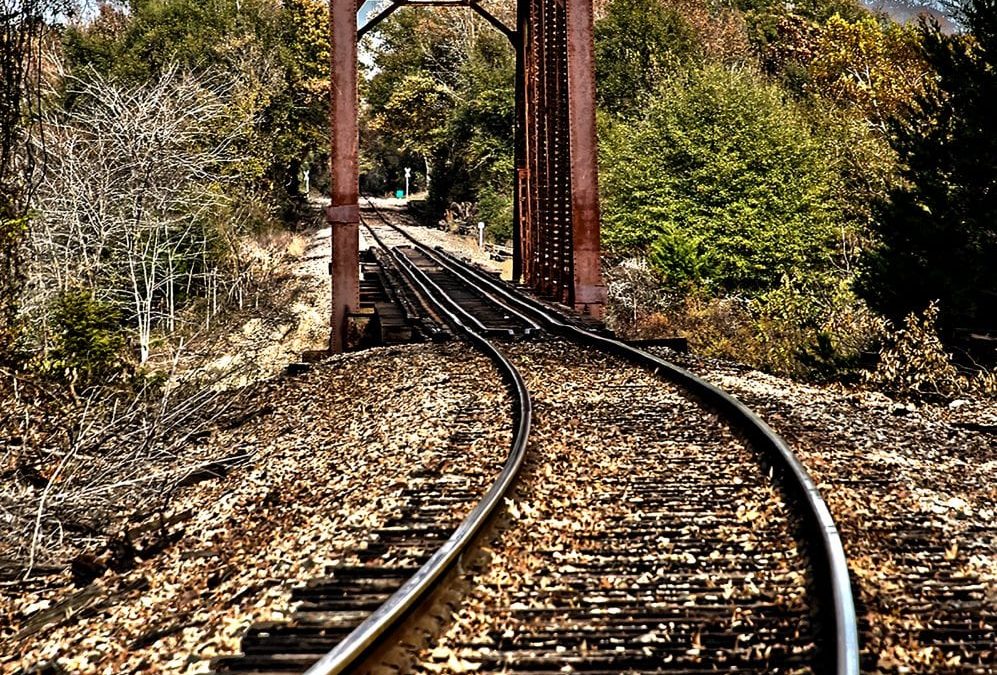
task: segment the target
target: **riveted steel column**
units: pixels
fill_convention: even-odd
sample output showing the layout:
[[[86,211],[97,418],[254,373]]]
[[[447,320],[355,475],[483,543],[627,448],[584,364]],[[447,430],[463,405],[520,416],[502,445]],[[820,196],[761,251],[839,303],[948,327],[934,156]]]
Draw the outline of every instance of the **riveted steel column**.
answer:
[[[568,45],[568,94],[572,204],[572,228],[574,287],[573,300],[576,309],[601,318],[606,300],[606,289],[602,280],[600,266],[600,217],[597,170],[598,163],[595,109],[594,39],[592,0],[566,0]]]
[[[357,51],[356,0],[331,0],[330,11],[332,61],[331,66],[331,204],[326,213],[326,220],[331,229],[332,259],[331,263],[332,287],[332,331],[330,347],[333,352],[342,352],[346,347],[350,315],[359,310],[359,232],[357,82]]]
[[[515,161],[516,173],[515,178],[513,244],[513,280],[517,282],[524,277],[524,261],[527,255],[527,246],[528,236],[526,224],[529,219],[528,191],[527,130],[528,119],[527,112],[527,70],[529,35],[529,0],[517,0],[517,23],[516,40],[514,46],[516,57],[515,90]]]

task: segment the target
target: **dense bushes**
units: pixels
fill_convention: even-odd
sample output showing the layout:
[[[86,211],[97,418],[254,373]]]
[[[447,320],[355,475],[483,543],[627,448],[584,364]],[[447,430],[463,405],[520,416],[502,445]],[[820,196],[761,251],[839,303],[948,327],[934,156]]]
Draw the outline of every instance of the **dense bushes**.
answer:
[[[865,297],[895,320],[924,308],[932,298],[942,297],[942,316],[985,316],[993,284],[981,261],[990,260],[985,202],[978,199],[990,181],[993,133],[986,132],[993,120],[980,118],[993,76],[973,75],[988,62],[985,39],[943,36],[932,28],[910,29],[870,15],[852,3],[739,3],[745,34],[757,56],[745,60],[742,46],[718,53],[697,30],[691,43],[680,26],[697,12],[671,12],[682,0],[655,0],[664,11],[642,11],[627,0],[611,0],[598,34],[608,40],[628,26],[627,50],[603,47],[600,69],[612,75],[627,71],[629,55],[645,53],[645,77],[634,77],[630,105],[620,105],[611,85],[603,94],[601,123],[604,242],[611,256],[645,259],[647,282],[665,302],[642,295],[643,309],[616,291],[634,286],[619,279],[633,277],[633,269],[610,268],[611,294],[623,307],[611,307],[611,319],[620,330],[645,334],[683,333],[699,351],[735,358],[773,371],[823,378],[846,374],[882,343],[893,344],[888,322],[868,307]],[[932,67],[942,74],[938,91],[927,87]],[[978,3],[977,21],[994,2]],[[976,85],[955,85],[958,76]],[[982,281],[984,288],[972,293],[972,284]]]
[[[830,166],[819,138],[815,138],[802,112],[777,89],[750,72],[711,66],[670,78],[654,95],[645,118],[635,123],[615,122],[604,137],[602,163],[605,239],[609,251],[627,254],[646,249],[659,272],[673,285],[695,284],[719,291],[757,293],[773,288],[784,276],[819,275],[831,266],[840,215],[833,200],[839,179]]]
[[[903,116],[894,118],[892,142],[899,154],[904,181],[897,184],[880,206],[878,219],[882,245],[868,261],[868,271],[861,286],[877,307],[892,318],[899,319],[913,311],[920,311],[931,301],[940,300],[938,321],[946,338],[952,338],[957,328],[997,331],[997,189],[997,115],[993,112],[997,96],[997,3],[992,0],[971,0],[965,7],[965,20],[972,34],[946,36],[935,27],[923,26],[924,54],[936,73],[932,87],[915,99]]]
[[[100,380],[105,383],[114,376],[128,373],[130,361],[122,359],[125,343],[123,324],[119,311],[113,304],[94,298],[89,290],[70,290],[60,294],[54,299],[50,317],[52,342],[50,346],[47,359],[42,363],[42,369],[63,378],[74,385],[87,386]]]
[[[604,240],[609,255],[647,257],[649,282],[671,299],[666,308],[646,309],[643,321],[629,325],[613,312],[616,328],[647,333],[686,335],[700,353],[734,358],[771,371],[820,378],[834,377],[853,368],[880,337],[884,326],[853,293],[850,262],[860,248],[868,209],[855,208],[849,186],[856,159],[877,142],[860,132],[843,133],[842,119],[788,96],[783,89],[750,70],[710,64],[665,79],[653,95],[642,118],[638,120],[604,119],[601,162],[604,212]],[[874,163],[864,175],[878,169]]]

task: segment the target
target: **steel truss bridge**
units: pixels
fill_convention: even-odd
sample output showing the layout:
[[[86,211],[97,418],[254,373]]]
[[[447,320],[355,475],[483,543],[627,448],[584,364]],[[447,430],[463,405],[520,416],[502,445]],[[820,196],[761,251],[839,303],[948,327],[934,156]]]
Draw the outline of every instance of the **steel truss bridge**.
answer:
[[[343,351],[351,317],[359,311],[359,241],[357,41],[393,13],[405,7],[463,7],[478,14],[508,38],[516,53],[516,175],[513,276],[539,295],[600,318],[606,297],[600,269],[599,221],[592,0],[518,0],[516,25],[511,27],[492,14],[476,0],[393,0],[378,14],[357,30],[358,0],[330,0],[332,53],[331,172],[331,203],[325,215],[332,230],[332,350]]]

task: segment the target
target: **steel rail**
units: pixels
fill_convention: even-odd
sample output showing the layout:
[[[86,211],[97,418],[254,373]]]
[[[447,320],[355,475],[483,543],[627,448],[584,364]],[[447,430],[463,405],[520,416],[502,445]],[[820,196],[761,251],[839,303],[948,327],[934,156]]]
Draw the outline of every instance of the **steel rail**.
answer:
[[[860,653],[856,612],[844,547],[832,516],[816,485],[803,464],[783,439],[756,414],[735,397],[687,370],[645,351],[615,339],[605,337],[563,321],[563,316],[533,300],[527,299],[487,274],[437,248],[434,252],[439,260],[445,258],[465,271],[465,278],[488,286],[492,292],[539,320],[551,332],[624,358],[680,385],[724,414],[761,450],[766,453],[786,478],[785,487],[803,505],[804,525],[812,535],[808,541],[816,546],[810,562],[831,581],[827,590],[815,579],[816,592],[826,599],[825,621],[831,628],[834,647],[830,665],[826,671],[835,675],[858,675],[860,667]],[[395,226],[408,237],[412,236]]]
[[[459,277],[463,268],[459,266],[454,267],[448,257],[442,258],[432,249],[423,244],[409,234],[386,219],[370,198],[365,195],[364,197],[370,204],[372,209],[383,223],[401,234],[418,250],[425,255],[434,259],[440,266]],[[501,298],[477,285],[472,285],[474,292],[490,303],[501,308],[522,323],[529,327],[523,332],[528,335],[535,331],[543,330],[541,325],[527,314],[515,308]],[[364,224],[381,247],[387,249],[380,237],[365,220]],[[472,321],[478,322],[472,317]]]
[[[476,285],[472,285],[474,291],[489,302],[501,308],[521,322],[529,326],[525,333],[542,330],[540,323],[526,313],[515,308],[491,292]],[[440,266],[459,278],[463,277],[463,268],[453,263],[448,257],[437,256],[433,250],[421,244],[417,244],[420,251],[434,259]]]
[[[365,220],[361,213],[360,220],[360,224],[366,228],[374,241],[380,248],[383,254],[393,258],[390,252],[390,248]],[[403,294],[397,293],[397,289],[392,289],[397,296],[398,303],[404,307],[407,313],[412,312],[407,318],[418,317],[418,312],[410,300],[406,299]],[[416,300],[423,311],[429,316],[438,324],[444,323],[434,312],[432,307],[428,304],[426,299],[421,296],[417,296]],[[401,270],[395,270],[400,274]],[[389,280],[388,284],[393,283]],[[430,334],[435,333],[433,330]]]
[[[417,276],[413,275],[409,279],[442,316],[495,363],[514,395],[513,410],[516,428],[505,464],[499,476],[483,498],[436,553],[397,591],[333,649],[306,671],[306,675],[337,675],[357,666],[430,595],[438,583],[458,562],[499,507],[517,477],[524,460],[532,421],[532,401],[522,376],[513,364],[488,340],[466,324]]]
[[[513,334],[512,329],[490,329],[479,320],[447,296],[444,290],[410,259],[396,249],[391,249],[390,253],[397,264],[409,277],[418,276],[421,282],[420,289],[424,288],[446,303],[451,309],[452,314],[460,317],[465,326],[483,335],[503,335],[510,338]]]
[[[860,653],[856,612],[844,547],[832,516],[816,485],[803,464],[783,439],[756,414],[735,397],[687,370],[645,351],[615,339],[605,337],[566,322],[563,315],[523,295],[479,269],[438,248],[430,249],[402,228],[386,219],[369,197],[368,201],[382,221],[469,284],[487,287],[492,295],[501,298],[510,306],[536,319],[550,332],[619,356],[679,385],[700,398],[738,427],[760,451],[766,454],[783,475],[785,488],[803,506],[804,526],[812,536],[807,540],[815,549],[811,556],[811,564],[831,582],[827,588],[814,579],[815,592],[824,599],[820,609],[830,630],[833,647],[825,672],[835,675],[858,675],[860,671]]]

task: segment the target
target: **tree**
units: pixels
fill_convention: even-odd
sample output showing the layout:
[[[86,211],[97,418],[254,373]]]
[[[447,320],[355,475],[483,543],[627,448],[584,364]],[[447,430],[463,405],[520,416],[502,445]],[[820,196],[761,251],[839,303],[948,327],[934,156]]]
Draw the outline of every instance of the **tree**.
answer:
[[[595,25],[596,61],[599,103],[602,109],[615,114],[630,114],[639,111],[662,79],[679,64],[697,53],[698,45],[692,28],[679,11],[659,0],[611,0],[606,9],[606,15]]]
[[[423,164],[426,182],[438,167],[445,175],[447,128],[459,93],[459,76],[479,29],[465,11],[448,12],[405,8],[380,25],[371,39],[368,48],[373,64],[373,74],[365,84],[363,122],[361,137],[366,172],[364,188],[373,189],[400,185],[403,166],[410,164]],[[437,188],[447,192],[449,181],[445,179]]]
[[[239,226],[218,215],[227,211],[226,187],[239,178],[226,168],[240,163],[229,139],[218,139],[215,127],[228,113],[227,91],[175,68],[166,70],[155,82],[142,85],[118,85],[93,72],[88,78],[71,80],[76,102],[72,109],[51,117],[45,124],[53,145],[52,166],[38,192],[39,219],[31,234],[36,263],[34,305],[44,311],[50,300],[84,288],[95,300],[119,308],[133,327],[142,364],[149,358],[154,330],[161,326],[169,333],[176,327],[177,309],[192,296],[214,296],[222,279],[215,250],[224,245],[223,229]]]
[[[455,202],[477,202],[480,215],[494,238],[503,239],[511,233],[514,160],[514,53],[506,38],[473,14],[465,11],[443,12],[405,10],[382,24],[371,50],[375,70],[366,87],[364,102],[364,123],[361,135],[365,170],[364,187],[371,190],[399,184],[401,168],[410,162],[423,164],[429,189],[428,219],[435,221]]]
[[[850,22],[835,14],[818,32],[809,66],[809,89],[841,105],[857,107],[873,126],[885,135],[888,130],[888,120],[896,115],[924,90],[928,67],[920,52],[916,30],[891,21],[870,16]]]
[[[256,181],[251,187],[265,193],[279,206],[293,205],[301,196],[300,177],[313,167],[322,167],[328,154],[327,129],[329,109],[328,82],[329,53],[327,4],[321,0],[211,0],[131,0],[128,11],[105,8],[93,22],[68,29],[64,41],[69,72],[92,68],[107,78],[132,86],[155,81],[176,64],[189,71],[223,76],[234,83],[232,102],[240,122],[248,115],[254,123],[241,134],[241,149],[254,170]]]
[[[848,21],[858,20],[868,15],[868,11],[859,0],[803,0],[799,2],[785,2],[781,0],[736,0],[733,5],[743,12],[750,42],[762,57],[763,64],[770,66],[775,62],[783,65],[792,64],[792,58],[788,62],[783,59],[798,48],[801,34],[811,33],[814,27],[837,15]]]
[[[898,113],[923,91],[929,68],[920,50],[918,31],[914,28],[898,24],[888,19],[867,14],[850,20],[836,14],[822,24],[794,14],[786,14],[777,26],[778,37],[767,44],[762,54],[764,69],[780,78],[785,86],[802,97],[821,97],[844,109],[855,109],[882,137],[888,134],[888,120]]]
[[[880,232],[883,244],[869,259],[862,287],[877,308],[897,320],[912,311],[921,311],[933,300],[940,300],[941,328],[950,338],[956,328],[994,328],[997,305],[997,167],[997,116],[993,115],[997,97],[997,0],[967,0],[963,10],[968,33],[946,36],[935,23],[921,24],[924,55],[936,73],[927,92],[917,97],[904,116],[895,117],[893,142],[901,161],[904,184],[892,191],[889,201],[881,205]]]
[[[328,2],[324,0],[284,0],[279,16],[280,63],[283,67],[283,81],[278,94],[262,117],[270,122],[264,125],[260,132],[273,138],[274,165],[270,172],[281,189],[293,197],[302,194],[300,178],[305,172],[323,174],[328,155],[329,93],[329,64],[331,59],[328,36]]]
[[[605,134],[602,157],[604,209],[604,244],[615,254],[646,254],[672,285],[696,284],[727,292],[757,294],[778,286],[784,277],[815,276],[832,267],[840,215],[836,202],[839,179],[801,110],[785,100],[783,92],[748,72],[712,66],[670,78],[656,93],[643,120],[616,124]]]
[[[455,93],[444,84],[423,72],[417,72],[403,76],[388,98],[372,117],[366,129],[370,134],[381,134],[393,139],[399,153],[411,153],[421,158],[424,164],[427,186],[431,181],[431,160],[438,147],[446,140],[446,127],[440,122],[445,122],[454,106]]]
[[[18,335],[17,322],[25,275],[22,246],[28,225],[30,199],[40,158],[30,140],[29,128],[41,108],[42,55],[47,35],[46,19],[59,11],[67,9],[69,3],[57,0],[0,0],[0,364],[12,360]]]
[[[505,242],[512,238],[515,165],[514,129],[515,125],[515,61],[514,54],[505,37],[494,31],[486,31],[480,34],[461,71],[459,89],[461,94],[449,125],[452,148],[448,164],[457,183],[465,181],[472,187],[472,195],[477,207],[477,218],[486,223],[486,234],[495,241]]]

